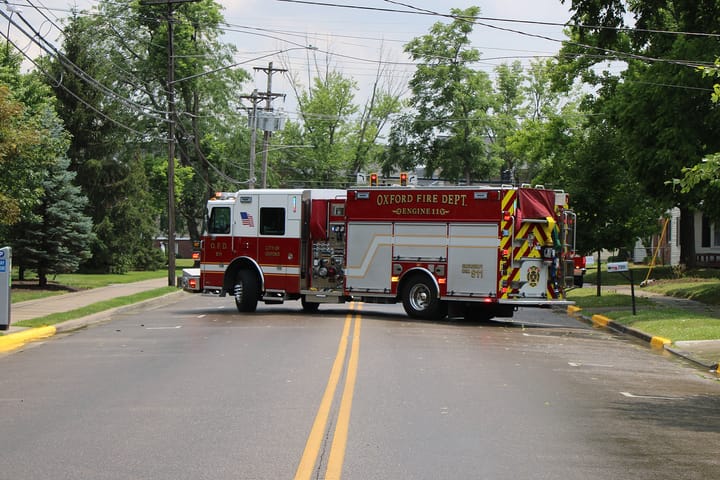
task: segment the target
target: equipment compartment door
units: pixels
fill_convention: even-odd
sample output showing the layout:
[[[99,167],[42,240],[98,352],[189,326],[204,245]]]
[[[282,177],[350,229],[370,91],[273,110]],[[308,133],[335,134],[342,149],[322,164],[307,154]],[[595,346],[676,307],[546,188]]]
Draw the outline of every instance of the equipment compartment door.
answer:
[[[460,296],[473,295],[487,296],[496,294],[498,285],[498,251],[499,247],[498,224],[449,224],[448,270],[447,287],[448,295]]]
[[[346,240],[347,246],[346,289],[351,292],[370,292],[389,293],[391,288],[392,223],[354,223],[348,222]]]

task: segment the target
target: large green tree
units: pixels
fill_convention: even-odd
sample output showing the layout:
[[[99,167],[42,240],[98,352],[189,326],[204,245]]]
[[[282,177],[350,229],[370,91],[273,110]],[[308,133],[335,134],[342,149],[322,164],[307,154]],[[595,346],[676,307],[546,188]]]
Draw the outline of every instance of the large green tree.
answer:
[[[159,178],[157,166],[168,162],[168,124],[170,112],[168,74],[168,29],[167,6],[136,1],[125,3],[101,0],[92,12],[80,12],[70,18],[65,29],[62,52],[46,62],[54,77],[51,82],[61,103],[61,114],[73,138],[70,155],[94,217],[98,241],[89,268],[126,269],[129,257],[135,256],[140,261],[149,257],[133,253],[147,249],[157,235],[166,231],[168,203],[151,200],[168,196],[167,178]],[[212,192],[237,188],[237,181],[247,180],[247,169],[238,168],[237,158],[246,157],[246,143],[236,141],[247,131],[245,123],[237,112],[241,86],[248,74],[233,64],[234,48],[220,40],[223,19],[220,5],[212,0],[174,4],[173,33],[175,82],[175,153],[179,168],[176,175],[176,233],[198,238],[201,232],[205,201]],[[130,176],[155,190],[146,194],[139,191],[130,196],[131,184],[125,181]],[[134,226],[134,234],[125,237],[126,224]],[[138,202],[137,208],[130,208],[125,202]],[[123,211],[122,222],[114,216]],[[115,243],[122,236],[126,242]]]
[[[450,23],[436,22],[428,34],[413,39],[405,46],[405,50],[418,65],[410,82],[411,96],[408,103],[411,111],[396,122],[391,138],[391,152],[400,156],[394,161],[401,166],[411,164],[424,165],[427,171],[439,171],[442,178],[452,181],[463,181],[469,183],[481,179],[486,179],[498,173],[501,161],[490,153],[488,144],[493,125],[491,114],[494,104],[493,88],[489,76],[474,65],[480,58],[480,52],[472,46],[470,38],[475,20],[481,11],[478,7],[451,10],[453,19]]]
[[[562,54],[568,75],[592,83],[597,92],[593,113],[601,116],[617,129],[620,146],[629,166],[629,173],[648,196],[664,203],[668,207],[675,205],[681,209],[681,256],[684,263],[691,265],[695,264],[693,213],[700,204],[700,199],[674,188],[669,180],[679,177],[684,168],[692,167],[708,154],[720,150],[720,138],[716,135],[720,124],[720,111],[707,101],[706,89],[710,86],[695,71],[695,65],[712,62],[718,49],[718,40],[712,36],[684,34],[719,31],[720,27],[720,4],[714,0],[690,1],[646,0],[636,1],[608,0],[600,2],[593,0],[572,0],[571,9],[576,27],[571,27],[572,41],[565,44]],[[609,60],[625,67],[618,75],[605,68],[592,68]],[[625,20],[632,17],[635,25],[626,26]]]
[[[356,173],[379,169],[385,149],[381,142],[382,135],[392,115],[401,110],[400,94],[381,82],[381,76],[377,77],[370,91],[370,95],[362,107],[356,103],[355,94],[358,88],[355,81],[334,70],[330,70],[315,77],[310,88],[304,89],[296,80],[295,87],[298,98],[298,106],[301,119],[296,122],[289,121],[285,128],[275,139],[275,153],[271,155],[273,168],[270,173],[270,184],[274,186],[285,186],[344,187],[355,182]]]
[[[0,239],[8,239],[7,228],[17,222],[36,205],[42,194],[42,177],[41,172],[59,152],[53,149],[54,145],[47,143],[42,118],[52,110],[52,93],[33,75],[20,73],[21,56],[9,49],[2,48],[0,52],[0,168],[2,172],[0,176]]]
[[[702,200],[702,208],[704,215],[715,222],[720,222],[720,152],[708,155],[701,163],[683,169],[683,176],[679,179],[673,179],[672,183],[679,186],[683,193],[696,193]],[[714,68],[700,68],[705,76],[714,77],[720,76],[720,60],[716,60]],[[713,92],[710,97],[712,102],[716,104],[720,103],[720,84],[714,83]]]
[[[493,122],[491,132],[489,136],[492,143],[492,153],[501,161],[506,180],[513,180],[524,159],[521,152],[513,151],[510,147],[511,138],[519,130],[521,119],[525,117],[528,108],[525,95],[524,86],[526,79],[521,63],[517,61],[511,64],[503,64],[496,68],[495,95]]]
[[[44,172],[43,193],[40,203],[13,228],[14,233],[13,252],[22,273],[27,269],[36,270],[40,287],[46,287],[49,274],[76,272],[81,263],[91,256],[90,245],[94,238],[91,218],[83,213],[88,200],[80,193],[80,188],[73,184],[76,173],[68,170],[70,162],[67,157],[61,156]],[[66,142],[64,131],[49,131],[59,142]]]

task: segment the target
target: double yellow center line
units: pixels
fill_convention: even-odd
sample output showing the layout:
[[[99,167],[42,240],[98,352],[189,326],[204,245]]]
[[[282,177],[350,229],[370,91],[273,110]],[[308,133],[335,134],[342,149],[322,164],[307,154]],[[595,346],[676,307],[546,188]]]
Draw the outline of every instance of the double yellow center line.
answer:
[[[333,402],[340,379],[345,369],[345,382],[338,412],[336,424],[326,468],[325,479],[340,479],[345,454],[352,403],[357,374],[360,339],[360,332],[362,321],[359,312],[347,314],[345,321],[342,334],[335,359],[331,371],[330,376],[295,476],[295,480],[308,480],[315,477],[316,469],[323,466],[317,464]],[[349,358],[347,352],[351,327],[353,328],[352,340]],[[344,368],[347,359],[347,369]]]

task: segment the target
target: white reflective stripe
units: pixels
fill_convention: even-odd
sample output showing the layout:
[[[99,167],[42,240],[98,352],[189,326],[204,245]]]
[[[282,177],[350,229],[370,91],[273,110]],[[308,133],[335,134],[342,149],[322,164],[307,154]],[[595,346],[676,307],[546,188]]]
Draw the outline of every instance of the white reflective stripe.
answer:
[[[201,270],[205,272],[223,272],[227,269],[226,268],[224,264],[202,264],[201,266]]]
[[[273,275],[273,274],[294,275],[300,275],[300,267],[295,266],[273,265],[262,265],[261,267],[264,274]]]

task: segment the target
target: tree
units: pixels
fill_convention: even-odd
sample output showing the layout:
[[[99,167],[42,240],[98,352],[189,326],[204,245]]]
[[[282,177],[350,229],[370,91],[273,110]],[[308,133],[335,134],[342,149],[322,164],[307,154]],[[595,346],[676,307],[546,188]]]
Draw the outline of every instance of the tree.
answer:
[[[50,107],[51,97],[50,91],[40,83],[31,75],[20,74],[21,57],[8,49],[0,49],[0,168],[2,172],[0,176],[0,240],[8,237],[7,228],[20,220],[24,214],[32,209],[39,199],[42,192],[40,171],[49,163],[48,156],[52,157],[56,152],[52,152],[45,148],[43,140],[42,114]]]
[[[495,69],[497,75],[495,93],[493,124],[490,135],[492,146],[492,152],[502,164],[503,171],[508,173],[512,176],[522,159],[520,153],[511,149],[509,144],[513,135],[519,130],[520,119],[525,116],[528,109],[524,104],[525,100],[523,84],[525,80],[521,63],[517,61],[512,64],[502,64]]]
[[[410,82],[411,96],[409,103],[412,113],[404,115],[394,126],[394,131],[391,135],[392,150],[397,153],[410,156],[411,160],[403,163],[424,164],[427,171],[439,170],[442,177],[452,181],[464,180],[467,184],[478,179],[485,179],[498,172],[501,162],[488,153],[488,139],[493,127],[490,112],[493,106],[492,84],[487,74],[472,67],[480,58],[480,52],[471,46],[470,36],[475,20],[481,11],[478,7],[471,7],[465,10],[451,9],[453,20],[449,25],[439,22],[432,26],[429,34],[411,40],[404,48],[413,60],[420,62]]]
[[[18,169],[16,159],[22,158],[22,152],[37,141],[32,126],[23,122],[23,106],[11,98],[10,89],[6,86],[0,84],[0,167],[4,173],[0,182],[0,226],[12,225],[18,221],[22,212],[20,199],[24,198],[22,194],[23,190],[32,191],[31,185],[26,182],[17,182],[13,179],[21,179],[24,175],[26,165]]]
[[[694,192],[702,199],[702,211],[705,216],[715,222],[720,222],[720,153],[715,153],[707,156],[702,162],[690,167],[686,167],[682,170],[683,176],[679,179],[673,179],[672,184],[680,186],[681,192],[686,194]],[[720,60],[716,60],[714,68],[700,68],[704,76],[715,77],[720,76]],[[720,101],[720,84],[715,83],[713,87],[713,92],[711,96],[711,101],[716,104]]]
[[[68,170],[71,161],[64,155],[60,155],[43,173],[44,179],[42,183],[43,192],[40,203],[18,223],[13,227],[14,237],[14,255],[22,272],[29,268],[37,271],[40,287],[46,287],[48,274],[75,272],[81,262],[90,257],[90,245],[93,239],[91,218],[82,213],[88,200],[73,183],[76,174]],[[48,133],[53,141],[64,145],[68,143],[67,135],[51,114],[47,119],[55,125]]]
[[[633,2],[618,0],[599,2],[592,0],[572,1],[573,21],[582,27],[571,27],[572,40],[565,45],[560,58],[564,59],[567,74],[593,83],[597,90],[596,113],[600,114],[617,129],[619,142],[629,166],[629,172],[648,196],[669,206],[678,205],[681,211],[681,259],[689,266],[695,265],[693,211],[699,203],[699,198],[673,188],[671,180],[679,177],[683,168],[692,167],[710,153],[720,151],[720,139],[716,133],[720,125],[720,111],[707,102],[704,82],[694,71],[693,65],[710,62],[716,50],[716,39],[710,36],[673,34],[667,32],[713,32],[720,28],[717,1],[679,2],[648,0]],[[619,75],[590,67],[611,60],[622,62],[627,66]],[[629,14],[634,15],[634,28],[620,30]]]
[[[390,120],[391,116],[400,112],[402,108],[401,93],[401,88],[390,83],[381,83],[383,77],[386,73],[384,63],[380,60],[377,67],[375,80],[372,86],[371,93],[362,110],[361,116],[355,128],[356,132],[353,136],[354,152],[350,173],[356,174],[363,171],[368,167],[376,168],[382,161],[382,156],[386,149],[377,143]]]
[[[629,162],[624,156],[618,138],[619,134],[615,128],[605,122],[591,122],[572,139],[572,146],[561,175],[565,189],[570,194],[573,209],[578,217],[577,250],[584,253],[605,249],[631,251],[637,238],[644,238],[658,231],[657,221],[662,214],[662,208],[642,191],[638,182],[633,180],[629,172]]]
[[[285,129],[278,137],[285,145],[294,146],[286,150],[278,151],[279,160],[272,161],[280,175],[273,178],[272,184],[311,184],[316,187],[335,187],[346,184],[353,156],[351,140],[356,125],[349,118],[359,110],[354,101],[354,93],[357,87],[355,82],[336,71],[328,71],[324,77],[318,76],[314,78],[312,86],[307,91],[300,91],[297,85],[299,107],[303,123],[288,122]],[[310,147],[305,149],[295,148],[301,146]]]
[[[167,204],[159,211],[148,209],[146,205],[131,206],[128,202],[140,202],[147,197],[138,192],[131,196],[133,185],[125,181],[130,174],[138,178],[155,175],[155,159],[165,157],[167,167],[167,56],[168,32],[165,5],[144,5],[140,2],[123,3],[101,0],[91,16],[83,12],[71,17],[65,29],[63,53],[47,60],[47,70],[52,72],[55,80],[50,80],[60,101],[60,113],[73,137],[70,155],[83,190],[89,197],[98,237],[88,269],[128,269],[129,257],[146,248],[147,242],[167,228]],[[201,232],[205,201],[213,191],[227,189],[229,176],[244,173],[230,163],[245,153],[238,151],[247,145],[234,140],[247,128],[236,113],[238,107],[237,92],[248,75],[244,70],[232,68],[234,47],[220,42],[222,16],[217,2],[203,1],[176,5],[174,14],[175,78],[177,125],[175,141],[177,159],[181,167],[176,178],[177,229],[197,239]],[[167,183],[153,182],[152,198],[167,197]],[[125,225],[112,216],[124,211],[123,219],[132,223],[135,235],[126,236]],[[150,169],[142,174],[139,170],[145,163]],[[183,175],[192,170],[193,176]]]

